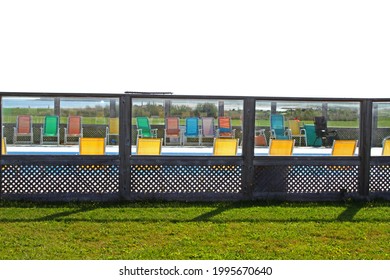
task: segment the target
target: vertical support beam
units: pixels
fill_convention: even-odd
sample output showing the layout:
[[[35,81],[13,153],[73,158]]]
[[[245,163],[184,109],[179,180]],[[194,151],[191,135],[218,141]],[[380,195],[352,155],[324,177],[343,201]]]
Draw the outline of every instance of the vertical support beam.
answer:
[[[60,99],[59,97],[55,97],[54,100],[54,115],[60,116]]]
[[[255,138],[255,107],[256,99],[252,97],[244,98],[244,105],[243,128],[242,151],[243,160],[242,181],[245,189],[244,194],[252,198],[253,193],[254,175],[254,150],[255,146],[254,142]]]
[[[273,101],[271,103],[271,114],[276,114],[277,110],[277,102]]]
[[[164,117],[166,118],[170,116],[170,112],[172,103],[172,101],[168,99],[165,99],[164,102]]]
[[[118,117],[117,116],[116,107],[116,103],[117,99],[110,99],[109,117],[112,118]]]
[[[361,103],[360,133],[359,156],[360,160],[359,175],[359,194],[362,196],[368,196],[369,194],[370,165],[371,150],[372,136],[372,113],[373,109],[371,100],[362,100]]]
[[[119,118],[120,122],[119,131],[119,155],[120,159],[119,182],[119,191],[121,198],[125,198],[126,194],[129,192],[130,184],[130,165],[131,143],[131,114],[131,97],[127,94],[120,97],[119,101],[120,103],[120,111]]]
[[[219,102],[218,100],[218,116],[224,116],[224,100],[220,100]]]
[[[323,115],[328,122],[328,103],[322,103],[322,117]]]

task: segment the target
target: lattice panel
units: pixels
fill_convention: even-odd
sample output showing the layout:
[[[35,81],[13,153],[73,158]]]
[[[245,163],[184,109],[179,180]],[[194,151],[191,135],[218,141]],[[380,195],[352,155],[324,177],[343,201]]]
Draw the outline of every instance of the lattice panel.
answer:
[[[358,166],[257,166],[255,169],[255,192],[275,192],[298,193],[311,193],[334,192],[358,192]]]
[[[242,191],[242,171],[241,166],[233,166],[229,165],[223,166],[179,166],[145,165],[132,165],[130,170],[131,174],[131,187],[130,191],[135,192],[158,193],[204,193],[208,192],[217,193],[238,193]]]
[[[389,192],[390,190],[390,165],[381,165],[377,166],[374,165],[370,166],[370,174],[369,191],[372,192]]]
[[[1,177],[2,187],[2,193],[9,194],[32,194],[55,193],[90,193],[94,194],[107,193],[117,193],[119,190],[119,166],[113,165],[54,165],[50,166],[34,165],[6,165],[2,167]]]

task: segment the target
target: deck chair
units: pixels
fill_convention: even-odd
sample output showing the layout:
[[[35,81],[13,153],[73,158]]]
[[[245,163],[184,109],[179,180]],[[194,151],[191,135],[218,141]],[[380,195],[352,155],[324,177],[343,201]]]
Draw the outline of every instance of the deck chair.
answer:
[[[222,117],[218,117],[218,124],[217,133],[217,138],[235,138],[235,133],[236,129],[233,129],[232,127],[231,118],[229,117],[220,116]]]
[[[137,117],[136,120],[137,130],[138,134],[138,138],[156,138],[157,136],[157,129],[152,129],[150,125],[149,120],[147,117]]]
[[[105,138],[83,138],[82,136],[79,140],[79,154],[82,155],[105,155],[105,151],[106,147],[105,142]]]
[[[230,139],[218,138],[214,138],[213,149],[213,155],[216,156],[235,156],[237,155],[238,143],[238,139],[233,139],[235,138]]]
[[[201,117],[202,126],[201,131],[200,144],[202,144],[203,138],[215,138],[216,134],[214,122],[214,118],[212,117],[203,117],[202,119]]]
[[[119,118],[109,118],[109,124],[107,128],[106,129],[106,133],[107,145],[109,145],[110,141],[110,136],[115,136],[119,137]]]
[[[161,154],[162,144],[162,139],[156,138],[138,138],[137,140],[137,144],[136,151],[137,155],[159,155]]]
[[[199,119],[196,117],[189,117],[191,118],[186,118],[185,125],[185,130],[183,134],[183,145],[185,145],[187,143],[187,139],[190,138],[197,138],[198,140],[198,145],[202,144],[201,143],[201,131],[199,128]]]
[[[316,136],[315,128],[314,124],[304,124],[305,136],[306,137],[305,140],[307,146],[320,147],[322,146],[322,139],[317,139],[317,134]]]
[[[1,149],[1,153],[2,155],[6,155],[7,153],[6,138],[2,137],[2,141],[1,146],[2,144]]]
[[[285,125],[284,116],[279,114],[271,114],[270,119],[270,125],[271,139],[291,139],[291,137],[288,130],[285,129]]]
[[[14,144],[21,143],[27,143],[32,144],[33,142],[33,134],[32,121],[32,117],[29,115],[19,115],[21,116],[17,116],[16,125],[14,128],[13,142]],[[18,141],[18,137],[22,137],[30,139],[27,141]]]
[[[382,149],[382,156],[390,156],[390,137],[386,137],[383,141],[382,144],[383,148]]]
[[[40,144],[42,145],[44,142],[45,138],[54,138],[57,140],[55,141],[48,141],[44,143],[49,144],[55,144],[59,145],[60,138],[59,135],[59,119],[57,115],[48,115],[50,116],[45,116],[44,123],[43,127],[41,127],[41,131]]]
[[[300,122],[296,120],[288,120],[289,133],[291,138],[299,138],[299,146],[303,145],[302,144],[302,138],[306,139],[305,140],[306,145],[307,147],[306,138],[306,131],[300,127]]]
[[[328,130],[326,117],[322,116],[318,116],[320,117],[314,117],[314,121],[316,136],[316,140],[317,142],[320,138],[325,146],[332,146],[334,140],[338,138],[337,133],[337,131],[333,130]]]
[[[267,140],[265,134],[265,129],[259,129],[255,131],[255,146],[267,146]]]
[[[164,145],[167,145],[167,138],[176,139],[178,140],[179,145],[181,145],[181,136],[180,123],[180,119],[176,117],[167,117],[165,120],[164,139]]]
[[[293,150],[295,143],[295,139],[271,139],[270,142],[269,155],[272,156],[291,156],[293,152]]]
[[[83,137],[82,118],[81,116],[69,116],[68,119],[67,126],[68,127],[64,128],[64,144],[73,143],[78,143],[80,137]],[[75,142],[70,142],[69,143],[68,138],[77,138],[77,141]]]
[[[335,140],[333,141],[332,152],[332,156],[353,156],[355,152],[357,145],[358,140]]]

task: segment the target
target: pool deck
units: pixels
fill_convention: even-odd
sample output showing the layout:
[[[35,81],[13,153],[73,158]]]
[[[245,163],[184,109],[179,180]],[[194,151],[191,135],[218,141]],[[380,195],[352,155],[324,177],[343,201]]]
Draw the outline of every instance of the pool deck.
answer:
[[[7,145],[7,155],[79,155],[79,149],[78,145],[62,145],[58,146],[48,145]],[[213,150],[213,146],[162,146],[162,155],[169,156],[212,156]],[[294,147],[293,156],[331,156],[331,148],[319,147]],[[106,148],[106,155],[118,155],[120,147],[108,145]],[[255,156],[268,156],[268,147],[255,147]],[[371,148],[371,156],[380,156],[381,154],[382,148]],[[136,155],[136,147],[132,146],[131,150],[132,154]],[[237,155],[240,156],[243,152],[239,146]],[[358,149],[356,149],[355,155],[358,155]]]

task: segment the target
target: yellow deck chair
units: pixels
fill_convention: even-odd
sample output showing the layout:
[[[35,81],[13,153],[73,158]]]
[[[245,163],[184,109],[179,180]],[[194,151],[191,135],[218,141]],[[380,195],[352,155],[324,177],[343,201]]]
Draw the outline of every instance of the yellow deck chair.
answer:
[[[357,144],[357,140],[334,140],[332,150],[332,156],[353,156],[355,152]]]
[[[227,139],[215,138],[214,140],[213,151],[213,155],[216,156],[236,156],[237,154],[238,143],[238,139]]]
[[[382,156],[390,156],[390,138],[385,138],[383,141]]]
[[[294,144],[295,146],[295,139],[270,139],[269,155],[272,156],[291,156],[293,152]]]
[[[80,156],[81,155],[104,155],[106,146],[105,145],[105,138],[80,138],[79,149]]]
[[[1,153],[2,155],[6,155],[7,154],[6,139],[5,137],[2,138],[2,142],[1,146],[2,144]]]
[[[137,141],[137,152],[136,150],[137,155],[160,155],[161,153],[162,139],[158,138],[138,138]]]

